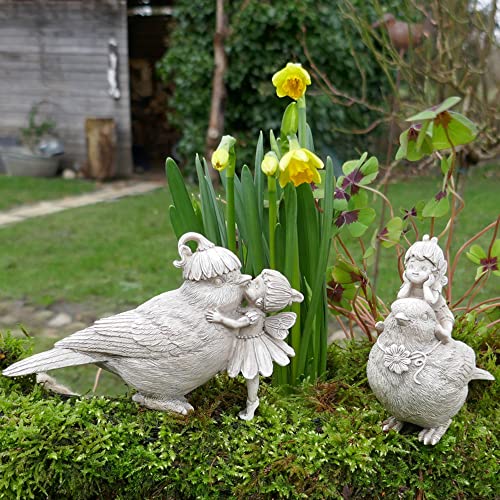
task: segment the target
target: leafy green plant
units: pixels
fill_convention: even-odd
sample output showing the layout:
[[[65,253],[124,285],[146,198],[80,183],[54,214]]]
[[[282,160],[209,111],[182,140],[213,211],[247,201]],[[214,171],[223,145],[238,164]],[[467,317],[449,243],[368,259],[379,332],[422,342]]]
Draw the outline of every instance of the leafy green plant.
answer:
[[[39,112],[39,108],[42,103],[39,103],[32,106],[28,115],[28,126],[21,129],[21,134],[23,141],[34,154],[38,145],[43,137],[53,131],[56,125],[54,121],[48,120],[37,121],[37,117]]]
[[[199,201],[188,194],[178,168],[172,159],[167,159],[166,168],[173,201],[170,211],[172,225],[178,237],[185,232],[198,230],[217,244],[226,246],[238,254],[245,272],[257,275],[265,268],[273,268],[282,272],[294,288],[301,291],[305,298],[302,304],[294,304],[290,307],[297,315],[297,322],[291,330],[291,344],[297,354],[290,366],[276,371],[276,381],[281,384],[296,384],[304,377],[315,379],[325,372],[327,339],[326,271],[330,250],[331,235],[333,228],[333,197],[334,181],[332,160],[327,158],[325,172],[319,175],[325,164],[313,153],[314,145],[306,114],[305,90],[310,81],[308,73],[299,64],[290,64],[272,78],[279,96],[291,96],[293,101],[284,112],[280,134],[277,140],[271,130],[269,136],[269,150],[264,156],[264,141],[262,132],[258,140],[253,171],[246,165],[242,166],[240,175],[236,172],[237,158],[237,140],[225,135],[212,157],[212,165],[221,172],[221,179],[226,195],[224,201],[219,198],[214,189],[205,160],[195,159],[200,193]]]
[[[350,232],[362,248],[362,258],[356,260],[348,246],[343,243],[341,233],[335,237],[339,244],[341,257],[332,270],[329,286],[330,308],[337,317],[342,316],[348,320],[348,326],[357,325],[371,338],[371,331],[379,317],[388,312],[387,307],[376,294],[369,278],[369,268],[377,247],[377,240],[381,242],[383,247],[395,249],[397,260],[394,267],[402,271],[401,259],[409,245],[420,237],[418,226],[427,226],[426,232],[432,236],[436,235],[436,220],[445,220],[444,228],[439,234],[439,239],[445,242],[445,256],[449,266],[446,299],[453,311],[467,313],[478,310],[491,316],[490,328],[499,323],[496,312],[500,305],[500,297],[494,297],[474,303],[475,298],[491,275],[499,276],[498,260],[500,249],[500,242],[497,238],[500,221],[500,216],[463,243],[453,256],[451,250],[457,218],[466,204],[456,190],[457,162],[457,146],[469,144],[476,137],[477,127],[463,115],[449,110],[461,100],[454,96],[407,119],[412,125],[400,134],[400,146],[396,154],[396,160],[417,161],[428,155],[439,162],[443,176],[440,190],[427,200],[422,200],[413,207],[403,210],[402,217],[396,216],[389,199],[381,192],[368,186],[373,177],[375,166],[368,166],[363,157],[358,163],[346,162],[343,167],[344,175],[338,179],[335,194],[336,208],[341,211],[340,218],[347,226],[356,205],[367,205],[367,191],[382,198],[389,208],[390,216],[380,231],[376,231],[367,248],[360,237],[373,218],[366,212],[362,221],[361,211]],[[460,257],[469,248],[467,257],[479,266],[470,287],[460,297],[453,293],[456,272]],[[489,231],[491,238],[487,251],[472,243]],[[349,328],[341,322],[341,326],[349,333]]]

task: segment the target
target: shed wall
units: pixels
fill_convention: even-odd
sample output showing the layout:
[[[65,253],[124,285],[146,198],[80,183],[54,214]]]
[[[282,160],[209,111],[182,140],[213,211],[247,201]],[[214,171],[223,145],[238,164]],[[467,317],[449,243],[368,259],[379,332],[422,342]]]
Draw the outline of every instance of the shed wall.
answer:
[[[77,163],[83,166],[86,160],[85,121],[87,117],[115,118],[118,132],[118,172],[125,176],[132,172],[130,111],[127,34],[127,8],[125,0],[0,0],[0,136],[16,135],[20,127],[26,126],[28,113],[32,105],[43,100],[49,102],[43,106],[56,121],[58,135],[64,142],[66,163]],[[108,60],[108,40],[113,37],[117,41],[119,56],[119,82],[122,97],[118,100],[109,97],[107,76]]]

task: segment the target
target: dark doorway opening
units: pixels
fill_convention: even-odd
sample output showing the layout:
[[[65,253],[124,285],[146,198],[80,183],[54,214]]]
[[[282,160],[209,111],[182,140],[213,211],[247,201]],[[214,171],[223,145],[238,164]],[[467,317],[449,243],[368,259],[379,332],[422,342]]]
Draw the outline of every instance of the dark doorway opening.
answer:
[[[172,91],[157,77],[156,64],[164,54],[168,46],[169,25],[172,21],[172,2],[156,0],[128,0],[128,37],[132,138],[132,150],[135,173],[152,172],[163,168],[165,157],[171,156],[179,135],[168,123],[166,115],[169,95]]]

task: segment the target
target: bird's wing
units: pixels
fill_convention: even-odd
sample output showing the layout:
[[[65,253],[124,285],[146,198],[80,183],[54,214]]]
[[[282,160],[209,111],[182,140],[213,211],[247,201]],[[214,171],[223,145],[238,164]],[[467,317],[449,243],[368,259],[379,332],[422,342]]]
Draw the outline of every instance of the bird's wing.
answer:
[[[446,354],[440,360],[440,367],[444,376],[454,388],[460,389],[467,385],[472,378],[476,368],[475,361],[475,354],[472,348],[465,344],[459,341],[452,340],[453,345],[445,350]]]
[[[76,350],[82,352],[97,353],[108,355],[130,357],[144,357],[156,346],[157,351],[166,351],[170,342],[169,333],[165,326],[161,329],[149,319],[135,310],[132,310],[96,321],[93,325],[70,336],[56,343],[56,347]],[[148,347],[140,340],[144,338],[150,338]]]
[[[151,357],[160,354],[168,353],[168,355],[177,356],[187,351],[194,351],[202,347],[206,341],[207,331],[200,332],[200,320],[193,318],[187,318],[174,312],[160,320],[156,315],[148,315],[144,310],[140,311],[136,309],[98,320],[93,325],[70,336],[56,343],[56,347],[72,349],[82,352],[97,353],[108,355],[130,357]]]
[[[284,312],[286,313],[281,313],[274,316],[266,317],[264,321],[264,328],[266,332],[272,337],[279,340],[282,340],[286,338],[289,332],[288,329],[292,327],[296,320],[296,314],[292,312]]]

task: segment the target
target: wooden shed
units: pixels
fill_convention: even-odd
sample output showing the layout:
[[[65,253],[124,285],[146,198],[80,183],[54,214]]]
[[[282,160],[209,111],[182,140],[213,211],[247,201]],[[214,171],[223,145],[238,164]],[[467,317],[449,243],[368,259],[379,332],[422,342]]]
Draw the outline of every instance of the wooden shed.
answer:
[[[133,171],[132,148],[131,101],[129,63],[127,0],[0,0],[0,138],[8,138],[19,134],[20,127],[26,126],[28,114],[33,105],[42,102],[44,112],[56,122],[56,130],[65,147],[64,163],[68,166],[84,167],[87,162],[87,151],[85,125],[88,118],[104,118],[113,119],[116,126],[117,175],[128,175]],[[166,22],[156,19],[156,25],[166,27]],[[113,92],[112,79],[118,86],[119,92]],[[164,51],[164,45],[156,50]]]

